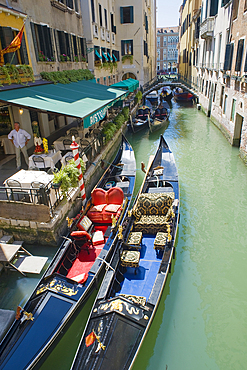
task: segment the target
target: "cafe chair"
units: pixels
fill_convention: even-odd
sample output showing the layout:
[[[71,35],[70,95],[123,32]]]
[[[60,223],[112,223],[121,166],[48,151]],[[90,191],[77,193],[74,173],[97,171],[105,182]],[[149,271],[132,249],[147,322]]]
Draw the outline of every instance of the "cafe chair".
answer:
[[[7,184],[10,189],[10,192],[7,193],[10,195],[11,200],[16,201],[30,202],[30,198],[29,194],[21,189],[21,183],[19,181],[12,179],[10,179],[6,181]],[[20,189],[18,189],[19,187]]]
[[[73,155],[67,155],[69,156],[65,156],[65,163],[68,164],[70,160],[74,159]]]
[[[43,157],[37,155],[33,155],[32,159],[34,163],[35,166],[42,164],[43,166],[41,167],[45,168],[45,162]]]
[[[41,204],[45,204],[43,200],[44,194],[41,194],[40,189],[45,187],[46,186],[42,183],[37,181],[33,181],[31,184],[31,188],[34,189],[36,189],[36,191],[31,191],[33,200],[35,200],[36,197],[37,199],[37,203]],[[36,204],[36,201],[35,202]]]
[[[31,184],[31,187],[36,189],[40,189],[40,187],[44,187],[45,185],[42,183],[37,181],[33,181]]]
[[[72,140],[70,139],[63,139],[64,150],[70,150],[70,145],[72,144]]]
[[[90,144],[89,140],[85,139],[80,139],[80,144],[83,148],[84,145],[84,147],[89,145]]]
[[[70,128],[69,135],[72,136],[78,137],[79,135],[79,133],[77,129],[72,128],[71,130]]]

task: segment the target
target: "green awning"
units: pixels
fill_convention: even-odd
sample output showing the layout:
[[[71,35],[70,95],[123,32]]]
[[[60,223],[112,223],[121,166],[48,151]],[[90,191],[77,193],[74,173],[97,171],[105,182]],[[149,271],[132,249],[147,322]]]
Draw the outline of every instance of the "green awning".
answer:
[[[36,109],[45,112],[51,112],[72,117],[83,118],[93,116],[101,110],[112,105],[127,92],[107,86],[98,84],[94,80],[88,81],[83,80],[78,82],[73,82],[69,84],[49,84],[39,85],[0,91],[0,101],[19,106]],[[86,125],[90,125],[92,123],[85,123]],[[85,128],[89,126],[84,126]]]
[[[131,92],[132,92],[138,88],[139,86],[139,82],[140,81],[129,78],[130,79],[119,81],[121,82],[116,83],[112,85],[111,86],[111,87],[116,88],[125,89]]]

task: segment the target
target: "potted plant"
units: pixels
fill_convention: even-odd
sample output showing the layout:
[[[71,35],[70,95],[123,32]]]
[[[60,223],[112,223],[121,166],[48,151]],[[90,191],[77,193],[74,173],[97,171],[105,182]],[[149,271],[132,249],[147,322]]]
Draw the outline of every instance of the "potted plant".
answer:
[[[53,182],[52,187],[55,188],[60,188],[63,195],[66,196],[70,188],[76,188],[78,185],[79,170],[76,166],[74,159],[72,159],[67,165],[62,167],[59,171],[54,174]],[[85,165],[82,159],[80,157],[81,168],[83,174],[85,171]]]

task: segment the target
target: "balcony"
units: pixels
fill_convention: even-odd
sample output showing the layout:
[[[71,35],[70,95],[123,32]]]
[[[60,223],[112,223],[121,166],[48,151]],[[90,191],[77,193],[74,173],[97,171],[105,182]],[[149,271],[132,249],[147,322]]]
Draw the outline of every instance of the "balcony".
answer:
[[[214,37],[213,36],[214,27],[215,19],[214,17],[210,17],[205,20],[205,21],[201,23],[200,28],[200,34],[201,38],[205,39],[210,38]]]

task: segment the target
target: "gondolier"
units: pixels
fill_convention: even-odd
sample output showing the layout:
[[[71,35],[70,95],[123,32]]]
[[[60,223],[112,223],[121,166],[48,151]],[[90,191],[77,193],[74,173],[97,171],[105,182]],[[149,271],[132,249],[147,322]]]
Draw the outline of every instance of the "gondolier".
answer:
[[[20,123],[15,121],[14,125],[14,129],[8,134],[8,139],[12,142],[15,147],[16,155],[16,163],[18,171],[21,167],[21,152],[23,153],[25,161],[28,167],[29,162],[26,145],[31,138],[31,135],[26,131],[20,128]]]

